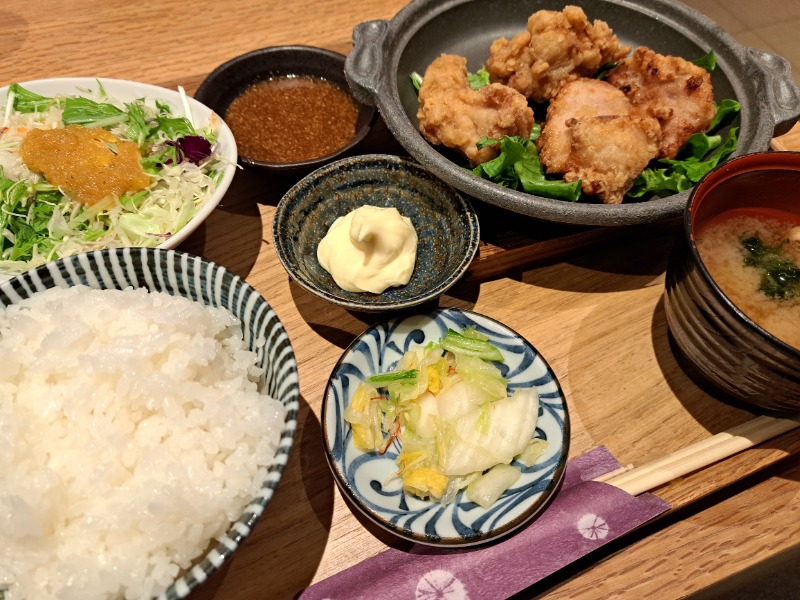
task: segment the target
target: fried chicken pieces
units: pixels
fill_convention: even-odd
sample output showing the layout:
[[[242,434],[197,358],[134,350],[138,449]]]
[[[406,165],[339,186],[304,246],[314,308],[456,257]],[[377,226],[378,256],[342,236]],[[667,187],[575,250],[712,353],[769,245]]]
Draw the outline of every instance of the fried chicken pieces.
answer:
[[[427,68],[419,92],[419,130],[429,142],[457,149],[465,155],[473,167],[498,156],[499,144],[478,150],[475,142],[484,137],[499,139],[506,135],[529,137],[535,119],[527,101],[549,102],[546,120],[537,143],[541,163],[547,175],[560,174],[566,182],[581,181],[582,191],[607,203],[620,204],[636,178],[653,158],[674,158],[691,135],[708,129],[716,113],[710,75],[706,70],[682,58],[662,55],[642,46],[629,53],[604,21],[589,22],[582,8],[568,5],[562,12],[541,10],[529,16],[526,30],[510,39],[502,38],[493,41],[485,66],[493,83],[477,91],[470,88],[465,57],[443,54]],[[610,63],[616,63],[603,80],[591,78]]]
[[[526,30],[510,39],[500,38],[492,43],[486,66],[493,82],[503,83],[519,91],[534,102],[544,102],[549,100],[563,83],[579,77],[593,76],[605,65],[623,58],[629,53],[630,47],[620,45],[619,41],[605,21],[597,20],[590,24],[585,12],[577,6],[566,6],[563,12],[542,10],[536,12],[529,17]]]
[[[581,180],[583,193],[597,196],[605,203],[621,203],[634,180],[653,158],[675,158],[679,150],[692,134],[708,129],[716,112],[710,76],[706,70],[679,57],[660,55],[645,47],[638,47],[631,56],[622,60],[609,73],[605,81],[585,78],[574,79],[561,85],[548,106],[546,123],[538,142],[541,161],[547,172],[562,174],[566,182]]]
[[[605,203],[620,204],[634,180],[658,153],[661,132],[658,121],[651,117],[634,116],[633,107],[623,92],[608,83],[597,79],[581,78],[563,84],[548,106],[546,123],[538,142],[541,161],[548,173],[560,173],[567,182],[580,181],[584,193],[597,196]]]
[[[644,46],[636,48],[631,56],[621,61],[607,74],[607,81],[624,92],[635,108],[637,114],[656,118],[661,126],[662,136],[658,157],[673,159],[691,134],[708,129],[716,113],[710,74],[704,69],[680,57],[661,55]]]
[[[534,123],[533,112],[524,96],[515,90],[500,84],[491,84],[476,91],[470,87],[467,77],[466,59],[458,55],[443,54],[429,65],[424,75],[418,96],[419,100],[418,118],[420,132],[430,143],[456,149],[464,154],[473,167],[499,155],[499,149],[496,145],[478,149],[476,143],[483,137],[499,139],[507,135],[529,137]]]

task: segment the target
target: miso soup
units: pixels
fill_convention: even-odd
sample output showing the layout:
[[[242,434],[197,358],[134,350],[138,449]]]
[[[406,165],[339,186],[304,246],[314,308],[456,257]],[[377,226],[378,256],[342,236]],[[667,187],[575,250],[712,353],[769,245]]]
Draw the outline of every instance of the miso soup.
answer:
[[[726,296],[749,318],[776,337],[800,350],[800,215],[772,209],[737,209],[724,212],[709,222],[696,236],[696,245],[701,258],[711,276]]]

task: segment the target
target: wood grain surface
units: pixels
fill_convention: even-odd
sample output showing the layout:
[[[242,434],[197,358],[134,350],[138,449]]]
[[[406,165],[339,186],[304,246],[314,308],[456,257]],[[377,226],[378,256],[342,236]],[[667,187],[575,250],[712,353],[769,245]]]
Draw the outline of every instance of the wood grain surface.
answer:
[[[623,463],[641,464],[752,418],[752,414],[723,402],[696,381],[671,348],[662,300],[667,263],[678,223],[609,230],[554,225],[519,216],[476,202],[483,231],[481,253],[468,275],[439,300],[440,306],[467,308],[493,317],[527,337],[551,365],[566,392],[572,426],[571,457],[602,444]],[[310,584],[382,551],[388,545],[403,548],[403,544],[367,523],[341,498],[323,456],[319,415],[324,386],[337,359],[355,336],[382,317],[352,313],[312,296],[289,279],[274,253],[271,229],[276,203],[296,180],[240,170],[222,204],[179,249],[204,256],[242,276],[266,297],[289,332],[299,366],[301,405],[297,435],[284,477],[260,524],[231,561],[192,596],[198,600],[292,598]],[[361,21],[390,18],[405,5],[405,0],[320,0],[165,3],[152,0],[70,0],[10,0],[0,4],[0,86],[33,79],[66,76],[114,77],[173,87],[180,84],[191,94],[210,71],[233,56],[261,47],[285,44],[309,44],[349,52],[353,27]],[[800,431],[795,431],[654,490],[675,507],[667,515],[525,592],[521,597],[564,598],[678,598],[783,550],[800,540]],[[404,153],[381,123],[358,151]]]
[[[796,124],[790,131],[772,140],[771,145],[772,149],[779,151],[800,151],[800,125]]]

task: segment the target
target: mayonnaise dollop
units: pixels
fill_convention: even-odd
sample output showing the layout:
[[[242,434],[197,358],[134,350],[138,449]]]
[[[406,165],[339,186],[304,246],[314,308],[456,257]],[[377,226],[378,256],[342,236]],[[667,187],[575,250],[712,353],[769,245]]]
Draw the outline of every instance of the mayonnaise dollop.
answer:
[[[411,278],[416,260],[418,238],[410,219],[401,215],[395,207],[383,208],[369,205],[365,205],[341,217],[337,218],[317,247],[317,257],[320,264],[331,275],[338,286],[347,291],[381,293],[390,287],[406,285]]]

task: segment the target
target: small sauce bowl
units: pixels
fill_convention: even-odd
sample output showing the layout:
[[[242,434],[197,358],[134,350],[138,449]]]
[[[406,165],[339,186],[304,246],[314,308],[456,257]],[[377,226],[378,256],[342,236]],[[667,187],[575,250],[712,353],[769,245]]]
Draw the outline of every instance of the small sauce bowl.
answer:
[[[759,152],[732,159],[708,173],[694,189],[684,212],[684,227],[669,262],[666,279],[665,311],[670,331],[679,353],[704,383],[710,383],[712,393],[720,391],[719,399],[755,412],[784,417],[800,417],[800,349],[786,343],[758,324],[730,299],[711,275],[698,250],[698,234],[721,213],[733,210],[767,213],[777,211],[788,214],[800,215],[797,193],[800,188],[800,152]]]
[[[284,78],[310,78],[331,84],[346,94],[354,103],[357,113],[354,136],[339,148],[322,155],[302,160],[290,160],[283,162],[260,160],[240,152],[239,160],[243,165],[281,174],[292,174],[305,173],[345,155],[364,139],[377,120],[377,109],[359,102],[353,98],[345,78],[344,70],[345,56],[336,52],[311,46],[293,45],[270,47],[254,50],[225,62],[208,75],[199,87],[195,95],[196,99],[212,109],[225,119],[233,102],[253,86],[262,82]],[[280,132],[280,137],[285,137],[286,133]]]
[[[352,311],[367,313],[404,310],[436,299],[464,275],[478,250],[480,235],[478,217],[468,200],[412,160],[391,155],[369,154],[340,159],[307,175],[286,192],[278,204],[273,221],[273,241],[276,254],[289,275],[302,287],[316,296]],[[387,208],[392,207],[411,220],[418,237],[415,268],[408,284],[389,288],[379,294],[345,291],[339,287],[317,259],[317,247],[335,220],[366,204]]]

